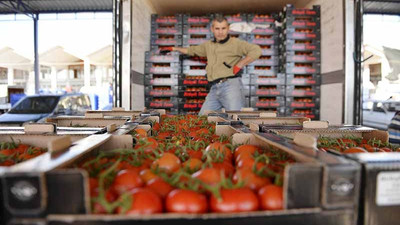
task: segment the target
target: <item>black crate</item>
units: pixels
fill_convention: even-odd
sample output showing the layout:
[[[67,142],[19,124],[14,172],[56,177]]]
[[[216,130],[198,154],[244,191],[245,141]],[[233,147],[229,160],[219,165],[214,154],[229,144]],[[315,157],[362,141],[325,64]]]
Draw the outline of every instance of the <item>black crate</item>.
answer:
[[[179,63],[181,54],[177,52],[171,52],[167,54],[159,54],[156,52],[146,51],[145,54],[145,61],[147,62],[164,63],[168,63],[172,62]]]
[[[212,16],[192,16],[188,14],[185,14],[183,17],[183,23],[186,24],[207,24],[211,23],[212,19]]]
[[[197,75],[201,76],[205,76],[206,74],[205,66],[183,66],[183,73],[187,75],[191,75],[193,76]],[[199,69],[200,67],[205,68],[203,69]]]
[[[300,63],[288,62],[285,64],[284,71],[288,74],[320,74],[321,67],[320,69],[320,63],[316,62],[317,63]]]
[[[285,107],[285,99],[283,96],[273,97],[261,97],[255,96],[257,97],[250,97],[250,106],[254,108],[272,108]]]
[[[321,35],[319,30],[315,32],[308,33],[299,31],[292,31],[292,29],[286,29],[281,35],[283,39],[301,40],[307,40],[314,39],[319,40],[321,39]]]
[[[279,60],[278,56],[261,56],[261,57],[250,64],[248,65],[259,65],[274,66],[278,66],[279,64]]]
[[[295,8],[293,5],[289,4],[288,4],[284,7],[283,12],[282,12],[279,14],[286,16],[284,17],[292,16],[311,17],[320,17],[320,6],[318,5],[314,5],[311,9],[299,8]]]
[[[247,66],[247,72],[250,74],[262,75],[267,76],[273,76],[277,75],[278,71],[278,69],[277,67],[269,66],[249,65],[251,66]]]
[[[284,19],[284,27],[303,28],[320,28],[320,17],[297,17],[289,16]]]
[[[182,98],[179,101],[179,108],[184,111],[195,110],[200,110],[205,100],[204,99],[200,99]]]
[[[189,57],[191,58],[187,58],[183,59],[182,64],[184,66],[200,66],[205,67],[207,64],[207,58],[203,57]]]
[[[263,14],[248,14],[247,17],[247,22],[251,23],[262,24],[274,24],[276,20],[277,16],[276,14],[269,14],[271,15]]]
[[[278,45],[258,45],[260,46],[262,50],[262,54],[263,56],[274,55],[279,55]]]
[[[231,15],[225,15],[223,16],[227,19],[229,24],[233,23],[242,22],[247,22],[247,14],[241,13],[237,13],[239,14]]]
[[[178,46],[182,45],[182,35],[173,34],[169,35],[161,34],[153,34],[155,35],[151,35],[151,40],[150,44],[152,45],[167,46]]]
[[[181,35],[182,33],[182,25],[180,24],[170,24],[166,25],[160,24],[153,24],[151,28],[151,34],[174,34]]]
[[[212,35],[212,33],[210,29],[210,24],[187,24],[183,25],[183,34],[205,34]]]
[[[313,120],[319,120],[320,116],[320,112],[319,108],[300,108],[302,109],[294,108],[286,108],[286,112],[285,114],[286,116],[299,117],[305,117],[309,118]]]
[[[320,104],[320,97],[286,97],[286,106],[292,108],[318,108],[319,110]]]
[[[278,39],[278,35],[257,35],[252,34],[248,35],[248,42],[251,43],[261,45],[276,45],[279,43]]]
[[[304,97],[309,96],[313,97],[313,96],[317,97],[320,96],[320,86],[303,86],[291,85],[287,85],[286,88],[286,96]]]
[[[146,97],[145,100],[145,106],[149,108],[178,108],[178,101],[179,99],[175,97],[165,98],[158,98]]]
[[[145,85],[160,86],[169,86],[178,85],[180,75],[177,74],[167,75],[166,76],[160,75],[146,74],[145,76],[144,83]]]
[[[177,74],[181,72],[181,65],[180,63],[172,62],[170,63],[145,63],[145,73],[148,74]]]
[[[253,74],[251,75],[250,82],[251,85],[285,85],[285,74],[281,73],[278,73],[277,76],[265,76]]]
[[[251,96],[285,96],[285,86],[283,85],[254,85],[250,86],[250,90]]]
[[[145,93],[146,97],[174,97],[178,96],[179,92],[178,91],[178,86],[167,86],[163,87],[151,86],[146,86],[145,89]]]
[[[318,74],[302,75],[286,74],[286,84],[289,85],[320,85],[321,83],[321,75]]]
[[[286,40],[283,42],[281,46],[282,48],[283,49],[287,51],[321,51],[320,46],[320,40],[314,40],[316,39],[312,40]]]
[[[160,16],[156,14],[152,14],[151,17],[151,23],[154,24],[181,24],[182,22],[182,14],[177,14],[173,16]]]
[[[200,86],[202,87],[210,85],[207,79],[193,79],[196,77],[202,77],[207,78],[204,76],[186,76],[179,80],[179,85],[182,86]]]
[[[320,51],[286,51],[283,56],[283,59],[287,62],[321,62],[321,56]]]

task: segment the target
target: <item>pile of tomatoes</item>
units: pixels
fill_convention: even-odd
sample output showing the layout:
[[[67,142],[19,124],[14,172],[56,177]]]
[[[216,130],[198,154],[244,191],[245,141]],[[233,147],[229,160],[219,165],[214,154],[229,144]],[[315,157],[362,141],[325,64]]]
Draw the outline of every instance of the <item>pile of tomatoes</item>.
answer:
[[[28,160],[44,153],[48,151],[47,150],[42,148],[32,146],[24,144],[18,143],[18,144],[13,141],[11,142],[0,142],[0,166],[11,166],[24,161]]]
[[[244,212],[262,210],[278,210],[283,209],[283,200],[282,185],[285,165],[295,162],[287,153],[271,148],[262,148],[248,144],[233,146],[229,137],[215,135],[215,124],[207,121],[207,117],[201,117],[193,115],[184,116],[162,116],[161,123],[154,123],[151,131],[154,136],[149,136],[148,132],[142,129],[136,129],[132,134],[136,143],[132,149],[117,149],[110,151],[104,151],[77,164],[77,167],[86,169],[90,176],[90,190],[93,213],[102,214],[149,214],[167,212],[181,213],[234,212]]]
[[[338,138],[322,137],[318,138],[318,149],[323,151],[332,150],[340,152],[345,154],[360,153],[364,153],[371,152],[369,153],[382,152],[400,152],[400,147],[398,146],[389,144],[389,143],[374,139],[367,140],[362,138],[354,137],[349,136],[349,137]]]

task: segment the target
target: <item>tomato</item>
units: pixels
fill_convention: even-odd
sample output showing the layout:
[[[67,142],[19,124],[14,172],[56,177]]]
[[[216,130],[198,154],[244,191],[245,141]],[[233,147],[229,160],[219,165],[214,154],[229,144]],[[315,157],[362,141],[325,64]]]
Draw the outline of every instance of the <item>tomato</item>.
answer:
[[[134,130],[136,132],[135,136],[140,138],[147,137],[147,131],[141,128],[138,128]]]
[[[183,166],[184,170],[190,173],[193,173],[201,169],[202,164],[203,164],[201,160],[196,158],[190,158],[185,162],[184,162]]]
[[[208,208],[207,199],[205,195],[189,190],[179,189],[175,189],[169,193],[166,199],[166,209],[168,212],[185,213],[204,213],[208,211]]]
[[[178,157],[171,153],[166,152],[158,159],[153,162],[152,167],[154,169],[158,168],[159,169],[164,171],[169,174],[178,171],[181,165],[180,159]]]
[[[213,195],[211,195],[210,203],[210,207],[213,212],[221,212],[225,213],[232,212],[245,212],[258,210],[259,206],[259,202],[257,197],[255,193],[251,189],[247,188],[240,188],[236,189],[224,189],[220,190],[221,196],[220,200]]]
[[[219,152],[224,154],[225,158],[226,161],[231,162],[232,160],[232,154],[231,150],[227,147],[225,143],[219,142],[215,142],[210,144],[206,147],[205,152],[211,151],[213,149],[217,150]]]
[[[130,191],[132,199],[132,202],[129,209],[124,213],[126,214],[148,214],[161,213],[163,210],[162,202],[161,197],[151,190],[144,188],[136,188]],[[120,215],[123,211],[121,207],[120,207],[116,209]]]
[[[112,189],[107,189],[105,193],[105,198],[107,202],[111,204],[112,202],[116,200],[118,196]],[[98,202],[93,202],[92,206],[93,208],[93,213],[96,214],[103,214],[107,213],[107,212],[103,206]],[[94,189],[93,196],[90,197],[97,197],[98,195],[98,189]]]
[[[157,177],[147,182],[146,187],[152,190],[160,196],[160,197],[165,198],[168,194],[170,192],[173,190],[173,187],[162,179],[163,178]]]
[[[98,194],[96,192],[96,190],[98,187],[98,180],[95,178],[89,178],[89,184],[90,196],[93,197]]]
[[[15,162],[11,160],[6,160],[2,162],[1,161],[0,166],[7,166],[5,167],[15,165]]]
[[[159,131],[161,127],[159,123],[157,122],[156,121],[153,125],[152,129],[155,131]]]
[[[157,176],[157,175],[153,173],[150,169],[143,169],[145,170],[141,170],[139,174],[142,179],[144,182],[145,183],[146,183],[151,180],[159,176]]]
[[[278,210],[283,209],[283,191],[282,187],[275,185],[270,184],[263,187],[258,191],[258,194],[260,201],[261,208],[265,210]]]
[[[196,158],[200,160],[201,160],[203,155],[202,151],[198,150],[199,151],[191,150],[187,150],[187,152],[190,158]]]
[[[347,149],[342,152],[346,154],[359,153],[366,153],[368,152],[364,149],[359,147],[354,147]]]
[[[392,149],[391,149],[387,147],[383,147],[379,149],[379,151],[384,152],[392,152]]]
[[[145,137],[147,138],[143,138],[139,139],[139,141],[136,145],[134,149],[143,149],[144,152],[148,154],[153,152],[158,146],[158,143],[154,138],[150,137]]]
[[[2,149],[4,150],[0,150],[0,154],[6,156],[10,156],[16,154],[16,153],[15,149]]]
[[[221,181],[221,171],[215,168],[205,168],[203,169],[202,169],[193,174],[192,177],[198,179],[207,184],[211,185],[215,185]]]
[[[258,176],[249,168],[241,168],[243,169],[238,169],[235,173],[233,177],[233,181],[236,183],[239,181],[243,181],[244,183],[244,187],[247,187],[255,191],[257,191],[262,187],[266,185],[271,183],[270,179]]]
[[[18,144],[17,148],[15,150],[19,153],[21,154],[27,152],[25,151],[29,149],[29,145],[22,144]]]
[[[240,145],[242,146],[239,146],[235,149],[234,154],[234,158],[237,159],[237,157],[241,154],[248,154],[252,155],[256,152],[259,152],[260,150],[260,148],[254,145]]]
[[[160,132],[159,134],[158,132],[157,138],[162,140],[166,139],[166,138],[171,136],[172,135],[168,132]]]
[[[212,162],[212,167],[224,172],[224,175],[227,177],[231,177],[233,174],[235,170],[234,165],[233,167],[232,163],[225,161],[221,162]]]
[[[113,187],[115,191],[121,194],[126,191],[131,190],[135,188],[143,186],[144,184],[143,180],[141,179],[137,170],[128,169],[126,170],[121,170],[116,176],[113,182]]]

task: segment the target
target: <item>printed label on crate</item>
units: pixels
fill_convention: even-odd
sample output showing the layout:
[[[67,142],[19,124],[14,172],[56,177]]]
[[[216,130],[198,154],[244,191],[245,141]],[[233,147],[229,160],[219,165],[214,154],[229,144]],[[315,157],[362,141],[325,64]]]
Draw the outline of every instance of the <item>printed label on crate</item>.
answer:
[[[298,85],[303,84],[308,84],[310,85],[317,84],[317,81],[312,79],[296,79],[296,78],[288,82],[288,84]]]
[[[313,27],[317,26],[317,23],[316,22],[308,21],[294,21],[290,24],[295,27],[297,26],[300,27],[306,26],[309,27]]]
[[[198,93],[196,92],[184,92],[184,97],[198,97]]]
[[[256,95],[278,95],[282,94],[281,91],[277,90],[257,90],[256,93]]]
[[[186,79],[188,80],[184,80],[183,83],[185,85],[197,85],[198,84],[198,80],[194,80]]]
[[[299,96],[305,95],[306,96],[316,96],[316,92],[312,91],[311,91],[296,90],[292,91],[292,95]]]
[[[153,90],[149,92],[149,95],[154,96],[158,96],[163,94],[163,91],[157,90]]]
[[[178,40],[169,40],[157,39],[155,42],[155,44],[168,44],[173,45],[178,44],[177,41]]]
[[[317,15],[317,11],[313,10],[301,9],[293,9],[291,12],[291,14],[296,15]]]
[[[271,45],[275,44],[275,40],[273,39],[255,39],[251,42],[255,44],[267,45]]]
[[[208,92],[198,92],[198,97],[206,97],[208,94]]]
[[[201,44],[207,41],[209,39],[189,39],[188,42],[188,44],[197,45],[197,44]]]
[[[254,29],[250,32],[255,33],[270,34],[274,34],[276,31],[274,29],[264,28],[265,29],[261,28],[257,28],[255,29]]]
[[[376,197],[376,204],[379,206],[387,206],[400,205],[400,172],[396,171],[392,172],[380,172],[377,176],[377,183],[376,188],[377,186]]]
[[[150,105],[150,107],[159,108],[159,107],[163,107],[163,103],[161,102],[151,102]]]
[[[186,20],[190,23],[209,23],[210,21],[210,19],[208,18],[203,18],[195,17],[191,17],[193,18],[189,18]]]
[[[210,83],[206,80],[200,80],[199,79],[198,84],[204,85],[208,85]]]
[[[260,101],[256,102],[256,107],[278,107],[282,105],[278,102],[263,102]]]
[[[258,78],[257,80],[256,78],[256,83],[259,84],[281,84],[282,82],[282,80],[275,78]]]
[[[316,104],[314,103],[308,103],[296,102],[292,102],[290,105],[290,107],[297,107],[301,108],[300,107],[304,108],[305,107],[312,108],[316,106]]]
[[[193,103],[185,103],[183,107],[186,109],[192,109],[201,108],[201,106],[198,106],[201,104]]]
[[[156,29],[156,33],[180,33],[177,29],[165,28],[158,28],[160,29]]]
[[[294,61],[316,61],[317,59],[317,57],[312,56],[296,55],[294,56],[293,56],[290,58]]]
[[[291,49],[296,50],[316,50],[317,48],[317,46],[316,45],[306,44],[293,44],[291,48]]]
[[[313,33],[304,33],[294,32],[296,33],[292,33],[291,36],[291,37],[296,38],[316,38],[317,36],[317,34]]]
[[[237,22],[243,22],[243,18],[239,17],[229,17],[227,18],[228,22],[228,23]]]
[[[295,67],[292,70],[293,73],[304,73],[302,72],[309,73],[316,73],[317,69],[313,68],[296,67]]]
[[[159,84],[168,85],[174,85],[176,82],[175,81],[168,78],[166,79],[161,79],[163,78],[159,79],[150,80],[150,84],[154,84],[157,85],[155,84],[161,85]]]
[[[187,32],[190,34],[195,33],[193,34],[200,33],[208,33],[211,31],[207,28],[189,28]]]
[[[176,68],[171,67],[163,68],[157,67],[154,67],[150,68],[150,73],[161,73],[159,72],[165,73],[163,72],[168,73],[173,73],[175,69]]]
[[[160,55],[154,55],[150,57],[150,61],[174,61],[175,59],[175,57],[174,56]]]
[[[177,18],[157,18],[156,21],[156,23],[178,23],[178,22]]]
[[[315,119],[317,116],[313,114],[298,113],[292,113],[291,116],[296,117],[306,117],[311,119]]]
[[[274,23],[275,21],[275,19],[271,18],[264,18],[254,17],[251,22],[256,23]]]

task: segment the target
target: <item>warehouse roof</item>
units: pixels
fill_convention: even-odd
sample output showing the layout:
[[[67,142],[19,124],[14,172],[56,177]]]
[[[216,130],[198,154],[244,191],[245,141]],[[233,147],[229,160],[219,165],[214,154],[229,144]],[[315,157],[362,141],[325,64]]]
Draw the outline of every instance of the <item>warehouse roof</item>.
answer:
[[[364,0],[364,13],[384,14],[389,14],[400,15],[400,0]]]
[[[0,14],[17,13],[46,13],[69,12],[92,12],[94,11],[111,12],[113,8],[113,0],[0,0]]]

